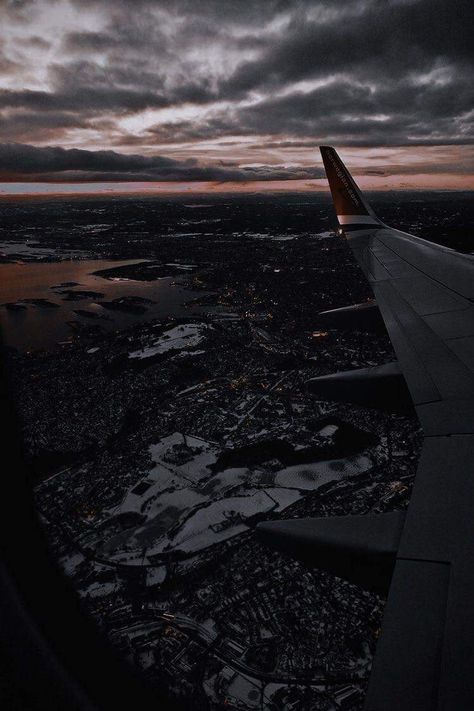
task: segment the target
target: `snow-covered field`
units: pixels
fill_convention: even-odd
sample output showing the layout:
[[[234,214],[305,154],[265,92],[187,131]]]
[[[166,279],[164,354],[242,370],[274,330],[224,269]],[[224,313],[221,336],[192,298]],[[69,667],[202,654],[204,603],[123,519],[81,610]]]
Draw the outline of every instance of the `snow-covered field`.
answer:
[[[324,231],[313,235],[314,238],[321,239],[328,239],[326,238],[334,237],[334,232],[332,231]]]
[[[261,490],[249,495],[224,498],[198,510],[189,517],[173,540],[173,547],[185,551],[197,551],[236,535],[246,530],[245,519],[259,513],[265,513],[275,508],[275,502],[265,491]]]
[[[208,332],[212,327],[204,323],[192,323],[179,325],[167,330],[150,344],[140,349],[131,352],[127,355],[131,359],[143,359],[153,357],[153,356],[175,350],[190,349],[196,347],[204,339]]]
[[[97,552],[110,560],[132,564],[147,563],[157,554],[175,551],[193,554],[245,532],[248,528],[248,520],[256,515],[282,511],[302,497],[309,490],[315,490],[326,483],[367,471],[372,465],[370,458],[365,455],[286,467],[270,475],[244,467],[227,469],[213,474],[211,467],[216,463],[220,450],[218,445],[199,438],[175,432],[149,447],[153,467],[139,482],[129,489],[120,505],[106,512],[105,520],[110,520],[112,533],[104,538],[103,528],[96,541]],[[126,514],[139,514],[136,525],[118,532],[113,524]]]
[[[274,241],[289,241],[295,239],[295,235],[273,235],[266,233],[247,233],[246,236],[255,239],[264,239]]]
[[[372,463],[370,459],[363,455],[350,458],[325,461],[287,467],[278,472],[275,477],[275,484],[278,486],[302,490],[314,490],[318,488],[322,485],[336,479],[365,472],[372,467]]]

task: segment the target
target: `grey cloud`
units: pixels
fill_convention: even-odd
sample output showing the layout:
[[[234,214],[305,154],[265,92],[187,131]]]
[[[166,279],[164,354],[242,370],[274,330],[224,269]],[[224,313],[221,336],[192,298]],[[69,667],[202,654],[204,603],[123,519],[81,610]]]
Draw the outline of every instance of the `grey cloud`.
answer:
[[[468,83],[461,80],[446,86],[431,86],[421,93],[416,86],[405,82],[375,89],[356,85],[350,82],[342,80],[307,93],[294,92],[281,97],[264,99],[256,104],[224,112],[199,122],[185,121],[157,125],[148,130],[148,135],[154,136],[158,143],[194,141],[235,135],[256,136],[263,132],[267,136],[293,136],[294,140],[275,140],[249,145],[250,150],[260,149],[313,147],[322,142],[335,141],[340,145],[412,145],[460,144],[474,142],[474,127],[468,111],[474,104],[474,91]]]
[[[405,3],[387,2],[345,3],[333,22],[310,21],[304,13],[295,13],[293,20],[277,42],[259,60],[243,63],[222,86],[223,93],[228,96],[241,95],[248,91],[259,87],[274,88],[293,82],[340,72],[351,74],[363,70],[367,78],[393,77],[402,76],[409,70],[421,71],[432,66],[434,58],[470,65],[472,61],[472,42],[473,16],[471,0],[454,0],[448,3],[443,0],[419,0]]]
[[[31,140],[33,134],[37,140],[47,141],[56,139],[69,129],[80,129],[89,127],[89,123],[85,120],[78,117],[73,114],[64,112],[49,112],[45,115],[37,112],[21,111],[8,116],[4,116],[0,115],[0,133],[4,141],[15,142],[23,142]]]
[[[179,161],[160,156],[125,155],[112,151],[92,151],[54,147],[37,147],[21,144],[0,144],[0,163],[2,167],[1,180],[15,180],[54,182],[81,181],[85,182],[98,181],[213,181],[284,180],[320,178],[323,174],[321,167],[295,168],[288,168],[280,166],[263,166],[251,167],[201,166],[195,161]]]
[[[37,35],[35,35],[28,37],[28,39],[24,42],[33,48],[37,48],[45,50],[50,49],[51,43],[47,41],[43,38]]]
[[[107,88],[82,87],[80,91],[76,91],[72,88],[56,92],[28,90],[0,90],[0,108],[11,108],[32,109],[40,111],[60,110],[67,111],[77,111],[79,116],[83,113],[93,110],[121,111],[125,113],[133,112],[149,108],[158,108],[169,106],[169,101],[162,95],[147,91],[139,91],[116,88],[112,86]]]
[[[474,91],[470,84],[462,78],[445,86],[430,85],[423,91],[406,81],[386,86],[380,85],[375,89],[356,85],[347,81],[341,81],[305,94],[294,93],[275,99],[268,99],[238,112],[236,119],[243,132],[252,134],[264,120],[268,133],[323,137],[331,136],[336,140],[346,143],[353,141],[366,145],[403,144],[435,141],[439,143],[468,142],[474,139],[472,122],[464,114],[474,103]]]
[[[192,150],[193,142],[241,135],[255,137],[255,149],[313,148],[321,141],[353,146],[467,144],[473,142],[472,33],[472,0],[349,0],[343,4],[338,0],[263,0],[259,2],[208,0],[71,0],[82,13],[102,17],[96,31],[92,22],[63,35],[61,47],[63,55],[47,68],[48,89],[17,88],[0,90],[0,125],[3,137],[21,142],[60,142],[75,128],[82,130],[81,138],[87,142],[87,132],[100,128],[111,146],[157,145],[183,141]],[[118,118],[151,109],[180,108],[186,103],[202,107],[191,120],[178,117],[137,132],[119,126]],[[55,2],[7,2],[10,21],[28,27],[30,40],[25,41],[24,56],[33,62],[42,40],[33,35],[35,13],[55,11]],[[298,82],[317,80],[326,83],[311,90],[298,91]],[[154,169],[149,166],[136,169],[143,175]],[[4,70],[13,76],[15,68],[6,64]],[[224,100],[225,110],[215,103]]]
[[[14,74],[20,67],[19,63],[12,60],[5,54],[5,52],[0,49],[0,74]]]

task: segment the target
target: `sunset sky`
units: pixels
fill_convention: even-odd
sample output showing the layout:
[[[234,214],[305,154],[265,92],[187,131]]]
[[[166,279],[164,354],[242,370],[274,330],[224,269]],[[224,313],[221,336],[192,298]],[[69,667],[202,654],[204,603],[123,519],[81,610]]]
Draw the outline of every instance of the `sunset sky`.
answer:
[[[317,146],[321,143],[335,145],[363,187],[373,189],[427,188],[446,189],[474,189],[474,158],[473,17],[472,0],[316,0],[300,2],[233,0],[0,0],[0,194],[42,192],[121,192],[327,189]]]

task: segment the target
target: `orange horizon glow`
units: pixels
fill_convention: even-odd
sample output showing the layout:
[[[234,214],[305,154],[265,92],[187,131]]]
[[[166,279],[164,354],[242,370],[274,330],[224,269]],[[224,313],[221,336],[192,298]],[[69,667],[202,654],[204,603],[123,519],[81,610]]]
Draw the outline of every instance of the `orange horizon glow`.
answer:
[[[309,180],[227,182],[152,182],[82,183],[25,183],[0,183],[0,199],[13,197],[20,198],[48,196],[53,197],[63,197],[106,195],[153,195],[190,194],[260,193],[283,192],[329,192],[328,184],[325,178]],[[438,191],[474,191],[474,175],[459,175],[447,173],[442,174],[394,175],[388,177],[360,176],[355,175],[356,180],[362,190],[375,191],[433,190]]]
[[[248,180],[245,175],[237,180],[163,180],[147,181],[134,179],[132,172],[119,181],[104,174],[100,181],[89,171],[80,176],[68,176],[54,175],[26,174],[4,170],[0,172],[0,198],[29,196],[120,195],[142,195],[298,192],[327,192],[328,188],[317,145],[306,146],[290,141],[273,144],[266,142],[249,144],[240,136],[233,142],[211,140],[181,146],[177,156],[177,146],[160,147],[160,157],[178,161],[181,167],[185,166],[185,160],[196,161],[196,165],[218,171],[222,165],[231,164],[242,173],[248,172]],[[361,189],[368,191],[401,191],[405,190],[474,191],[474,147],[461,145],[353,147],[336,145],[339,154]],[[307,177],[298,176],[272,180],[271,170],[306,173]],[[257,177],[258,170],[264,170],[267,174],[264,179]],[[311,172],[319,173],[322,177],[311,177]],[[117,155],[126,156],[131,154],[125,152]]]

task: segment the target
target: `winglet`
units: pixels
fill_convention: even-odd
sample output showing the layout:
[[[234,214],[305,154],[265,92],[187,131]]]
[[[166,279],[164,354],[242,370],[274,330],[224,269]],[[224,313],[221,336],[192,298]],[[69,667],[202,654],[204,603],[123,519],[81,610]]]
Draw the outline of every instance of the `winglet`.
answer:
[[[382,224],[364,198],[360,190],[334,148],[327,146],[320,146],[321,153],[337,216],[340,226],[365,225],[370,229],[370,225],[378,225]]]
[[[320,568],[375,592],[387,594],[405,521],[405,511],[397,511],[388,513],[318,518],[276,520],[259,523],[256,528],[257,535],[262,542],[312,567]]]

